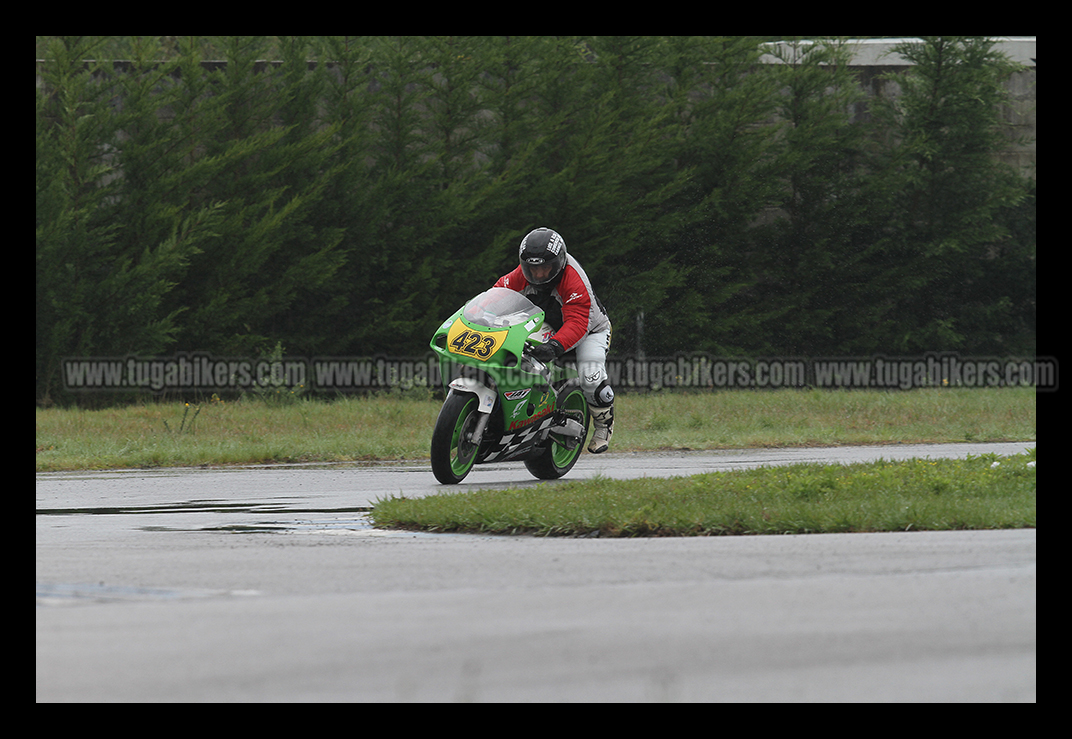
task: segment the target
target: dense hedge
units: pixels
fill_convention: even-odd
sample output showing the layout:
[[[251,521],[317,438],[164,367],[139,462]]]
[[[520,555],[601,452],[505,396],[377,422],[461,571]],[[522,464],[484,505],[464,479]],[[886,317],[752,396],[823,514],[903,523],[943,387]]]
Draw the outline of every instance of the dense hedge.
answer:
[[[108,51],[106,38],[50,38],[38,66],[36,162],[37,399],[58,393],[58,358],[199,351],[221,355],[260,354],[281,343],[288,355],[420,355],[438,320],[515,264],[517,242],[533,226],[555,227],[587,269],[615,321],[615,351],[636,351],[636,315],[644,314],[644,348],[650,356],[692,350],[726,354],[803,356],[954,351],[971,354],[1032,354],[1035,340],[1035,186],[993,158],[1008,142],[999,122],[1004,83],[1015,68],[983,38],[939,37],[902,51],[915,57],[895,100],[865,97],[839,43],[800,45],[787,65],[758,65],[759,39],[744,37],[336,37],[215,37],[209,63],[202,39],[134,39],[119,62],[89,62]]]

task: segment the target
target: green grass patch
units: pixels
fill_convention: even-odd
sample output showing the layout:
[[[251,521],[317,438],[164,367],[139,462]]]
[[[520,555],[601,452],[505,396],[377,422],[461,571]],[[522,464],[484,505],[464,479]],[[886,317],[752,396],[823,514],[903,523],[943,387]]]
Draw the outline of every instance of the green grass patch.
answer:
[[[987,454],[962,460],[916,460],[845,465],[808,464],[713,473],[681,478],[623,480],[597,479],[517,488],[440,494],[416,499],[393,497],[377,501],[371,514],[375,526],[445,532],[579,536],[692,536],[1017,528],[1036,527],[1035,449],[1024,454],[1002,458]]]
[[[615,451],[634,451],[656,448],[697,449],[908,443],[942,443],[972,441],[1015,441],[1036,439],[1035,392],[1030,387],[987,390],[939,388],[903,392],[863,391],[790,390],[769,392],[737,391],[709,393],[656,393],[644,396],[628,396],[616,404]]]
[[[331,402],[304,400],[283,405],[258,401],[206,402],[197,407],[178,403],[153,403],[99,410],[37,409],[37,471],[188,466],[367,461],[427,458],[431,432],[439,406],[429,399],[386,395],[365,398],[344,398]]]
[[[427,459],[431,433],[441,403],[427,394],[394,393],[332,400],[302,399],[276,404],[249,398],[234,402],[209,402],[189,406],[174,402],[148,403],[97,410],[52,408],[36,410],[36,471],[309,462]],[[703,449],[968,441],[1026,441],[1036,439],[1035,391],[1031,388],[983,389],[945,388],[896,392],[874,391],[741,391],[678,393],[621,394],[616,402],[616,423],[612,450]]]

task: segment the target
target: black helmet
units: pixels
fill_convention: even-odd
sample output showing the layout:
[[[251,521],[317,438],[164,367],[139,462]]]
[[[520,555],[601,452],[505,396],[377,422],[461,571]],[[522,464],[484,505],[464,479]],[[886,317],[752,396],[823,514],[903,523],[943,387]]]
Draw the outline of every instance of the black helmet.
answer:
[[[519,255],[520,266],[527,281],[534,285],[542,285],[554,281],[561,273],[566,264],[567,254],[565,242],[556,231],[546,228],[538,228],[526,235],[520,244]]]

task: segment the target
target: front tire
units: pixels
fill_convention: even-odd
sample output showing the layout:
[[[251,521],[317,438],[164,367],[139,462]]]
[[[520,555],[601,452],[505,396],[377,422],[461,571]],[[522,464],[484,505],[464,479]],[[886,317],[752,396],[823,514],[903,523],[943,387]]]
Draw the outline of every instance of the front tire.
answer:
[[[437,418],[432,437],[430,454],[432,470],[437,480],[443,484],[457,484],[465,478],[474,465],[479,447],[479,439],[475,443],[467,440],[475,427],[478,419],[478,400],[476,396],[468,393],[461,394],[451,391],[448,395]]]

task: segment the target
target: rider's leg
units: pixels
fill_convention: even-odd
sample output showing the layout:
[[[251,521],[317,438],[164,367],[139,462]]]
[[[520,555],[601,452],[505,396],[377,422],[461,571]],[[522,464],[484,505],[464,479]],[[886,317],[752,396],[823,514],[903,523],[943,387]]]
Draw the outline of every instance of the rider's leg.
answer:
[[[591,453],[600,453],[608,450],[610,437],[613,431],[613,403],[614,393],[606,374],[606,357],[610,339],[610,331],[589,334],[576,346],[577,364],[582,387],[590,406],[593,423],[593,431],[588,448]]]

